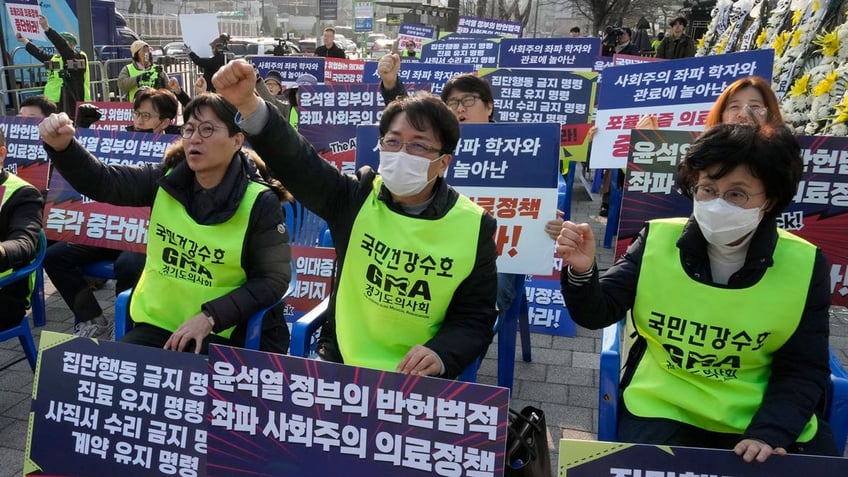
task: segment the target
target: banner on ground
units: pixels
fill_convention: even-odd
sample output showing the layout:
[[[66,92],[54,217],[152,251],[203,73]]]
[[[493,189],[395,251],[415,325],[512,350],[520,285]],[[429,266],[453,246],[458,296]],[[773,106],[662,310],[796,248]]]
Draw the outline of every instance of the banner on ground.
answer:
[[[643,114],[657,114],[660,129],[703,131],[706,116],[717,98],[727,86],[737,79],[753,75],[760,76],[770,83],[774,58],[773,50],[755,50],[747,52],[618,66],[605,69],[599,87],[596,121],[597,131],[593,139],[591,154],[593,168],[622,168],[626,166],[630,141],[630,132]]]
[[[144,477],[152,475],[206,476],[207,426],[205,417],[209,412],[207,401],[208,365],[204,356],[101,340],[100,341],[43,330],[40,338],[38,367],[34,381],[24,464],[24,476],[74,476],[83,474],[89,477]]]
[[[316,475],[344,475],[354,469],[357,475],[428,476],[494,476],[503,474],[509,389],[428,377],[421,377],[210,344],[208,475],[229,477],[265,475],[291,476]]]
[[[485,18],[477,18],[469,16],[460,16],[456,29],[456,34],[476,34],[489,35],[493,37],[515,38],[521,36],[522,30],[522,23],[517,21]]]
[[[559,446],[559,477],[586,477],[609,476],[617,477],[656,476],[702,477],[711,476],[737,477],[759,475],[773,477],[795,477],[799,475],[834,476],[848,474],[848,459],[795,454],[770,457],[765,463],[746,463],[731,450],[723,450],[699,448],[562,439]]]

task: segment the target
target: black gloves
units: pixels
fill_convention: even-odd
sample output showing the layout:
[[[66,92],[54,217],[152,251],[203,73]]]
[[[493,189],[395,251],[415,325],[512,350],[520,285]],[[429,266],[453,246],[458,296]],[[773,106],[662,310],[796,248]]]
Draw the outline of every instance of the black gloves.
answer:
[[[102,113],[96,105],[86,103],[80,105],[75,118],[76,127],[87,128],[95,122],[101,119]]]
[[[139,84],[143,81],[149,81],[152,76],[152,72],[151,71],[147,71],[137,76],[137,80]]]

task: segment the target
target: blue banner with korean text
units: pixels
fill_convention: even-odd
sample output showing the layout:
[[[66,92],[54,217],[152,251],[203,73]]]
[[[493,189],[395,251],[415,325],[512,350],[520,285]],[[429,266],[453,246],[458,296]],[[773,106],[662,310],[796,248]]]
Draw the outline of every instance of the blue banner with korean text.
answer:
[[[250,58],[250,62],[255,66],[258,71],[260,76],[264,78],[270,71],[276,71],[280,73],[283,81],[292,83],[303,74],[311,74],[316,77],[317,81],[321,83],[325,81],[325,58],[321,57],[299,57],[287,56],[283,57],[267,56],[255,56]]]
[[[640,117],[645,114],[656,114],[660,129],[690,130],[697,131],[703,130],[705,118],[718,96],[735,80],[752,75],[760,76],[770,83],[774,58],[773,50],[756,50],[746,52],[617,66],[605,69],[599,87],[596,121],[597,131],[593,139],[591,154],[594,168],[620,168],[626,166],[628,149],[630,142],[630,130],[634,128]]]
[[[42,331],[38,364],[34,385],[24,464],[24,475],[107,477],[145,477],[153,475],[206,476],[208,368],[205,357],[191,353],[180,353],[153,348],[82,338],[46,331]]]
[[[373,124],[378,123],[385,105],[382,96],[379,92],[379,84],[353,85],[331,85],[305,86],[300,89],[299,131],[324,159],[334,164],[342,173],[351,174],[355,172],[356,136],[356,126],[363,124]]]
[[[231,477],[265,475],[284,476],[322,475],[337,476],[350,474],[376,476],[503,476],[509,389],[435,378],[414,376],[222,346],[211,345],[209,353],[210,422],[207,476]]]
[[[804,172],[793,202],[778,216],[778,226],[807,240],[821,248],[831,263],[831,302],[835,305],[848,306],[848,249],[844,244],[843,231],[848,229],[848,137],[802,136],[798,138],[801,145],[804,164]],[[677,166],[684,157],[689,146],[700,133],[691,131],[634,130],[632,135],[615,256],[620,257],[648,220],[671,217],[689,217],[692,212],[692,202],[680,193],[675,181]]]
[[[521,37],[522,27],[522,22],[487,18],[479,18],[468,16],[461,16],[456,27],[456,33],[461,34],[479,34],[512,38]]]
[[[746,463],[731,450],[725,450],[672,446],[668,446],[562,439],[559,445],[559,477],[595,477],[602,476],[625,477],[674,477],[753,477],[758,476],[781,477],[796,477],[800,475],[819,476],[839,476],[848,475],[848,458],[792,454],[773,456],[764,462]]]
[[[555,243],[544,231],[544,224],[556,216],[559,155],[560,124],[550,123],[532,124],[485,123],[481,124],[462,124],[461,137],[445,176],[446,182],[485,209],[499,221],[495,238],[498,249],[498,271],[505,273],[550,273],[550,257]],[[378,128],[364,126],[357,129],[357,142],[356,167],[369,165],[376,170],[379,162]]]
[[[490,84],[494,100],[495,122],[552,122],[562,124],[584,124],[589,122],[592,110],[597,74],[593,72],[576,72],[552,70],[498,69],[490,72],[484,70],[481,77]]]
[[[1,116],[0,121],[0,130],[5,138],[6,156],[3,165],[4,169],[26,181],[41,191],[46,191],[48,187],[49,170],[50,166],[46,152],[43,147],[38,130],[38,125],[42,119],[11,116]]]
[[[460,65],[471,65],[478,69],[486,67],[492,68],[496,67],[499,54],[499,44],[497,40],[483,39],[443,39],[424,44],[421,50],[421,62],[426,63]]]
[[[77,192],[57,171],[53,171],[44,209],[44,229],[48,239],[142,253],[146,250],[149,207],[124,207],[95,201]],[[172,135],[158,135],[134,132],[84,129],[77,129],[76,139],[97,158],[107,165],[137,165],[161,162],[167,147],[179,137]]]
[[[500,43],[498,67],[503,68],[555,68],[591,71],[601,51],[600,39],[596,38],[504,38]]]
[[[427,25],[404,23],[400,25],[398,35],[399,38],[405,36],[426,39],[433,39],[436,35],[436,27]]]
[[[474,65],[455,65],[432,63],[431,64],[418,62],[404,62],[400,70],[398,76],[405,85],[412,83],[426,83],[431,85],[430,91],[439,96],[446,82],[455,75],[466,73],[471,73],[475,71]],[[373,61],[365,62],[365,68],[363,81],[366,83],[380,83],[380,78],[377,72],[377,62]]]

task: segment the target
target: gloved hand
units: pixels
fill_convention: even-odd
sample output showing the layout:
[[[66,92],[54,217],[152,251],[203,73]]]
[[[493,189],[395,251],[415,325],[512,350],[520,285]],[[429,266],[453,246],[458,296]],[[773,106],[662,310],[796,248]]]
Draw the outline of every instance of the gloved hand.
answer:
[[[143,81],[149,81],[152,76],[152,72],[151,71],[147,71],[137,76],[137,80],[139,84]]]
[[[102,118],[102,112],[96,105],[85,103],[79,106],[76,116],[76,127],[87,128],[92,124]]]

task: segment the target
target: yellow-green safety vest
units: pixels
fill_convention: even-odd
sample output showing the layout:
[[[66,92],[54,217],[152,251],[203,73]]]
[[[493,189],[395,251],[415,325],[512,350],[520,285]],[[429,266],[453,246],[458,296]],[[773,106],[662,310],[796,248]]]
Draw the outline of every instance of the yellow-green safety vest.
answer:
[[[202,304],[232,292],[246,282],[246,275],[241,263],[243,248],[251,210],[258,197],[267,187],[251,180],[237,210],[231,218],[222,223],[207,225],[198,224],[191,218],[183,205],[162,188],[158,190],[151,210],[145,266],[131,299],[130,308],[131,318],[136,322],[148,323],[173,332],[184,322],[200,313]],[[233,327],[215,334],[227,338],[231,335]]]
[[[455,291],[472,271],[476,258],[480,224],[485,211],[464,196],[460,196],[454,206],[443,217],[436,219],[409,217],[390,210],[384,201],[378,199],[383,179],[377,175],[371,192],[355,218],[340,279],[335,309],[336,337],[343,360],[347,364],[376,369],[393,371],[409,350],[416,344],[426,344],[440,329]]]
[[[757,283],[747,288],[731,289],[699,282],[689,277],[681,265],[676,245],[687,219],[664,219],[650,221],[632,312],[636,329],[646,342],[646,350],[622,396],[628,410],[636,416],[651,418],[664,418],[689,424],[713,432],[743,434],[760,406],[768,384],[774,354],[795,332],[804,310],[816,252],[815,246],[781,229],[774,253],[774,263]],[[814,414],[796,441],[807,442],[817,433],[817,421]]]
[[[26,187],[34,187],[26,181],[13,174],[9,173],[5,183],[0,184],[0,188],[2,188],[2,199],[0,199],[0,208],[2,208],[11,197],[15,193],[19,190]],[[33,290],[35,279],[35,272],[29,276],[29,294]],[[0,277],[8,275],[12,273],[14,269],[10,268],[10,269],[0,272]],[[29,295],[26,299],[30,300]]]
[[[158,72],[154,67],[146,70],[138,69],[133,61],[127,65],[128,71],[130,77],[135,77],[145,73],[150,72],[151,74],[150,78],[146,80],[139,80],[137,85],[131,88],[128,94],[128,101],[132,102],[136,93],[140,87],[154,87],[157,79],[158,79]]]
[[[59,68],[49,70],[43,93],[45,97],[58,104],[60,102],[61,92],[64,81],[60,73],[64,68],[64,59],[58,54],[52,57],[50,61],[59,64]],[[80,51],[81,56],[86,60],[86,68],[84,74],[84,101],[91,101],[90,82],[88,63],[87,57],[84,52]]]

